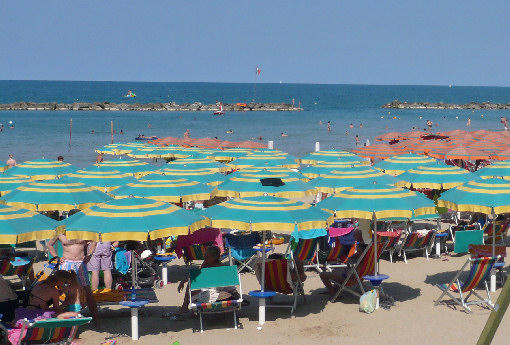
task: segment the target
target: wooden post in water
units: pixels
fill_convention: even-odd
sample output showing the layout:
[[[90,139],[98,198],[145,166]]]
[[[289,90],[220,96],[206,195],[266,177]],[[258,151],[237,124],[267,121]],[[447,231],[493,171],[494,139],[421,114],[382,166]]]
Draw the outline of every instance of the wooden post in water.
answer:
[[[477,345],[486,345],[491,343],[495,334],[504,315],[508,307],[510,300],[510,279],[507,279],[497,300],[495,306],[496,311],[492,311],[478,340]]]
[[[111,120],[111,143],[112,145],[114,140],[113,137],[113,120]]]

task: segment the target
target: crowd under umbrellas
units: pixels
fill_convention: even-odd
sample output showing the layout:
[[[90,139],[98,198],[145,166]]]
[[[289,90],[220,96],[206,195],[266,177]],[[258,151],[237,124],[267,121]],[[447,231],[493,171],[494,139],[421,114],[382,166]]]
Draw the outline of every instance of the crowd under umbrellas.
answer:
[[[464,212],[482,212],[495,218],[498,214],[510,212],[504,196],[510,193],[506,181],[510,175],[505,159],[510,159],[510,139],[506,133],[476,132],[455,132],[438,134],[437,139],[425,140],[419,136],[394,133],[380,138],[394,143],[362,147],[353,153],[335,150],[313,152],[299,159],[280,151],[249,147],[225,147],[226,143],[210,140],[195,141],[200,147],[158,146],[172,142],[161,140],[153,144],[113,144],[100,148],[98,152],[115,157],[81,170],[67,163],[41,159],[23,163],[5,171],[0,178],[0,220],[13,225],[1,227],[0,242],[10,244],[45,239],[64,231],[69,238],[106,241],[110,239],[143,241],[187,234],[207,226],[248,231],[288,232],[329,227],[334,217],[370,219],[375,229],[378,219],[396,217],[408,218],[435,213],[436,204],[415,190],[434,190],[441,196],[436,205]],[[181,208],[212,199],[222,202],[197,214]],[[38,213],[49,211],[69,212],[73,210],[81,211],[58,223]],[[313,205],[292,200],[313,196]],[[166,160],[165,164],[159,166],[148,163],[157,159]],[[286,210],[299,210],[293,217],[287,218]],[[373,231],[373,242],[377,243],[377,231]],[[378,274],[376,259],[373,273]],[[192,140],[187,140],[185,146],[192,146]],[[369,168],[370,161],[379,161]]]

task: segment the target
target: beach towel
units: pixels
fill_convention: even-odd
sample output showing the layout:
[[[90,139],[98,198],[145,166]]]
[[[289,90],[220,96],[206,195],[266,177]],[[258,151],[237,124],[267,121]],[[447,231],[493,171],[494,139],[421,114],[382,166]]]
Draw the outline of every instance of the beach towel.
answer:
[[[115,265],[116,270],[122,274],[126,274],[130,266],[127,256],[128,253],[125,248],[116,248],[115,255]]]
[[[188,235],[182,235],[178,236],[177,241],[175,252],[180,259],[183,254],[182,247],[188,247],[195,244],[202,244],[208,242],[213,242],[213,245],[218,246],[223,254],[224,250],[223,241],[222,237],[221,230],[216,228],[202,228]]]

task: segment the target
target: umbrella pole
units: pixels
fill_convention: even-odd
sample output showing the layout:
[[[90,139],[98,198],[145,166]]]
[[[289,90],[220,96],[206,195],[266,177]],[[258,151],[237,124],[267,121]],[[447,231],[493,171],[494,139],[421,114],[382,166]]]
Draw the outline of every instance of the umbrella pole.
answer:
[[[136,277],[135,277],[137,269],[136,268],[136,263],[134,255],[134,250],[131,250],[131,259],[132,277],[132,288],[135,288]]]
[[[494,209],[495,208],[492,208],[493,226],[492,251],[492,257],[496,257],[495,253],[496,227],[496,215]],[[496,289],[496,270],[494,267],[491,269],[490,282],[490,291],[495,293]]]
[[[374,274],[377,278],[378,272],[378,262],[377,257],[378,259],[377,252],[377,217],[374,211],[373,215],[374,227],[373,241],[374,249]]]
[[[265,251],[266,245],[265,247],[266,237],[266,231],[262,231],[263,234],[262,239],[263,246],[262,247],[262,255],[261,286],[261,292],[264,292],[265,280]],[[264,298],[259,298],[259,324],[260,326],[264,324],[265,322],[265,311],[266,299]]]

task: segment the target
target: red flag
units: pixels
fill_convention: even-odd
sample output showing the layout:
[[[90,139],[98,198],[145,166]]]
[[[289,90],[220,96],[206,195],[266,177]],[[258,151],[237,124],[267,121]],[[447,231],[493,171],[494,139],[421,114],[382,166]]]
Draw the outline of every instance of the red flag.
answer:
[[[259,75],[260,75],[261,71],[261,69],[257,67],[256,68],[256,74]]]

